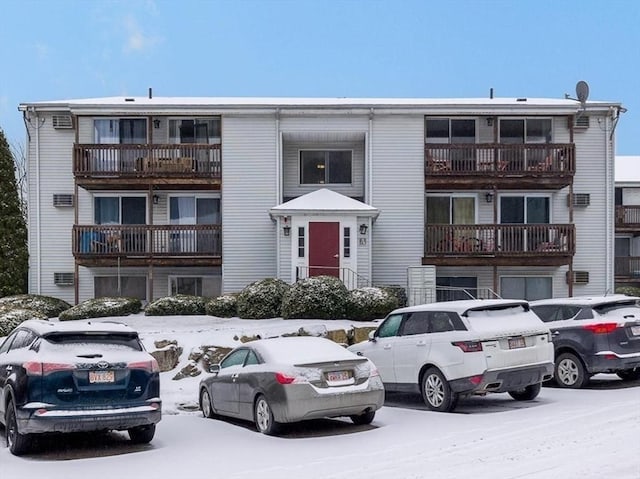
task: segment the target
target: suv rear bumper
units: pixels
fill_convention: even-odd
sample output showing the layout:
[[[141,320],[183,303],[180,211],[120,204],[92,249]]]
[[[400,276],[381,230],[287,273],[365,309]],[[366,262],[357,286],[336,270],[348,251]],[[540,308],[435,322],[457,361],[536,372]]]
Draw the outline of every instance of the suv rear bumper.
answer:
[[[452,381],[449,383],[453,391],[457,393],[468,394],[491,392],[503,392],[519,390],[531,385],[541,383],[552,378],[554,370],[554,362],[547,362],[538,364],[514,368],[509,368],[485,371],[482,376],[481,380],[477,385],[472,383],[469,378],[465,378]]]
[[[640,367],[640,352],[623,354],[610,351],[601,351],[592,356],[590,363],[586,365],[589,373],[605,373],[631,369]]]
[[[155,424],[161,421],[161,400],[157,399],[137,406],[96,409],[65,409],[47,408],[45,404],[28,404],[16,410],[18,429],[21,434],[61,432],[77,432],[101,430],[123,430],[135,427]]]

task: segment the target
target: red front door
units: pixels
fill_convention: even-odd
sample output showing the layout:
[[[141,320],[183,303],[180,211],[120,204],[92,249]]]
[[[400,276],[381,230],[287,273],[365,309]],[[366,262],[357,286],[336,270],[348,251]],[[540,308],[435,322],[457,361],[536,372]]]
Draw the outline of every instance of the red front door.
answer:
[[[339,222],[309,222],[309,276],[327,275],[339,277],[339,267],[340,263],[339,246]]]

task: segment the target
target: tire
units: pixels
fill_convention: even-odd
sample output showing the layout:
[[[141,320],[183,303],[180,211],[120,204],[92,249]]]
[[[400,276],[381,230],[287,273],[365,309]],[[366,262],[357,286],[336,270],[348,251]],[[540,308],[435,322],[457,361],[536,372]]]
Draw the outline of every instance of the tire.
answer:
[[[274,419],[273,413],[269,404],[265,396],[260,394],[255,401],[254,410],[254,419],[257,431],[267,435],[275,435],[279,430],[279,424]]]
[[[427,407],[431,410],[439,412],[450,412],[454,410],[457,405],[459,395],[452,391],[448,382],[437,368],[431,368],[427,370],[422,379],[421,386],[421,391],[423,399]]]
[[[128,429],[128,432],[131,442],[138,444],[144,444],[148,443],[153,439],[155,432],[156,427],[154,423],[150,425],[137,427]]]
[[[366,425],[370,424],[373,420],[375,416],[375,411],[368,411],[364,413],[359,415],[354,415],[350,416],[351,421],[356,425]]]
[[[514,399],[518,401],[529,401],[535,399],[539,395],[541,388],[541,382],[536,384],[530,385],[520,390],[508,391],[508,394]]]
[[[626,370],[618,371],[617,370],[617,375],[624,381],[632,381],[640,379],[640,367],[636,368]]]
[[[572,353],[564,353],[556,358],[555,365],[555,372],[554,377],[557,385],[564,388],[577,389],[584,387],[589,381],[589,377],[582,362],[577,356]]]
[[[7,405],[5,420],[5,428],[7,445],[10,451],[13,455],[18,456],[25,454],[30,450],[30,436],[25,434],[20,434],[18,428],[18,424],[17,422],[15,408],[11,399]]]
[[[210,396],[207,389],[203,388],[200,394],[200,407],[205,418],[214,418],[215,414],[213,412],[213,407]]]

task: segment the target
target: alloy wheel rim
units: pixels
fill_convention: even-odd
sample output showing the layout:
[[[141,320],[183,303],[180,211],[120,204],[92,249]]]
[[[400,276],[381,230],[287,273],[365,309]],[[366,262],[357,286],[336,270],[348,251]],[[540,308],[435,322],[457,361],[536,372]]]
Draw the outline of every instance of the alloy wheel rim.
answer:
[[[17,425],[16,427],[15,419],[10,414],[8,422],[7,423],[7,435],[6,433],[8,447],[10,448],[13,446],[15,439],[16,429]]]
[[[206,390],[202,392],[202,408],[203,412],[206,417],[210,417],[209,416],[211,412],[211,408],[209,396]]]
[[[425,386],[425,392],[428,400],[431,405],[435,407],[439,407],[443,403],[444,399],[444,386],[440,378],[436,375],[430,375],[427,379]]]
[[[256,413],[258,426],[262,432],[268,429],[269,423],[269,407],[267,403],[263,398],[258,401],[257,409]]]
[[[575,384],[577,380],[579,375],[577,365],[572,360],[566,359],[561,361],[558,367],[558,375],[563,384],[567,385],[571,385]]]

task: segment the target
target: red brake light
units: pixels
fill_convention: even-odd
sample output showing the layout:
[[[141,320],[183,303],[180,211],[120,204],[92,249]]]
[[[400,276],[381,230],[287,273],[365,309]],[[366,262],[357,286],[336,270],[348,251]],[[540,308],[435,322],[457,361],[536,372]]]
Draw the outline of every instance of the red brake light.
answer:
[[[607,334],[613,332],[618,327],[618,323],[601,323],[599,324],[584,325],[583,328],[588,330],[595,334]]]
[[[50,374],[55,372],[72,370],[75,369],[75,365],[66,363],[43,363],[32,361],[28,361],[30,362],[23,363],[23,367],[26,371],[27,375],[36,376],[40,376]]]
[[[478,352],[483,350],[481,341],[458,341],[456,342],[452,342],[451,344],[460,348],[464,353],[471,352]]]
[[[275,372],[275,377],[278,383],[281,384],[289,384],[293,383],[296,379],[295,377],[286,375],[282,373],[277,372],[276,374]]]
[[[159,372],[159,367],[157,361],[154,359],[150,359],[152,360],[146,361],[131,362],[126,366],[130,369],[141,369],[145,371],[150,373],[154,373]]]
[[[483,378],[483,375],[477,375],[469,378],[469,380],[472,384],[476,385],[480,384]]]

